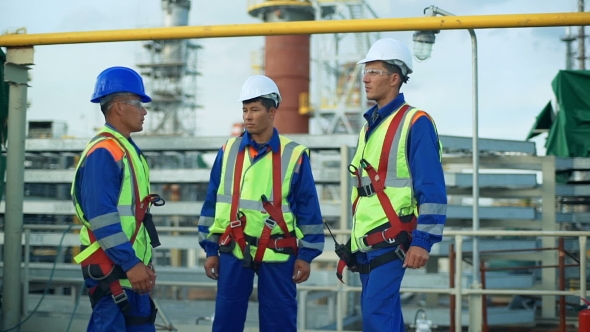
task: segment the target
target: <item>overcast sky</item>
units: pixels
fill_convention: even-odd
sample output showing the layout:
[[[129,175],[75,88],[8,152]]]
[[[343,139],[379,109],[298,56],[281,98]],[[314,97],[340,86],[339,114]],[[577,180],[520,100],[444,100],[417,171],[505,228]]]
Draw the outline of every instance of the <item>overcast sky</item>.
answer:
[[[565,68],[565,44],[559,40],[565,33],[565,27],[553,28],[499,29],[477,30],[479,49],[480,136],[489,138],[524,139],[538,113],[553,96],[550,83],[559,70]],[[98,108],[89,102],[96,76],[106,67],[118,65],[134,67],[142,51],[140,42],[40,46],[35,48],[35,60],[29,97],[32,104],[28,114],[28,119],[51,119],[68,122],[71,136],[90,137],[93,128],[101,125],[103,120]],[[409,83],[402,89],[409,103],[430,113],[434,118],[441,134],[471,136],[472,83],[471,76],[471,42],[467,31],[457,30],[438,33],[431,60],[414,63],[414,72]],[[132,28],[158,26],[162,23],[160,0],[107,0],[92,2],[73,0],[48,1],[44,0],[20,0],[16,1],[0,1],[0,33],[26,27],[28,33],[40,33]],[[252,72],[251,53],[262,49],[264,37],[226,39],[205,39],[197,41],[203,46],[199,61],[200,75],[198,85],[199,104],[205,107],[198,112],[198,127],[201,135],[229,135],[232,123],[241,121],[241,105],[235,102],[242,83]],[[478,15],[522,13],[569,12],[576,10],[577,0],[530,0],[368,0],[379,17],[421,17],[424,8],[432,4],[458,15]],[[247,0],[204,1],[193,1],[189,21],[189,25],[209,25],[260,22],[247,14]],[[400,39],[411,47],[412,32],[394,32],[380,35]]]

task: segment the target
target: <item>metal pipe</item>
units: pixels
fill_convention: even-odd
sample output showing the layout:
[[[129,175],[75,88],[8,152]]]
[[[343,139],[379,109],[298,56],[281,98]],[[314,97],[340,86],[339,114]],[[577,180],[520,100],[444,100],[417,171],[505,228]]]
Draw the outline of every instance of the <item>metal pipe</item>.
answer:
[[[455,307],[455,332],[462,332],[462,295],[464,291],[462,285],[462,274],[463,252],[462,254],[463,246],[463,240],[462,236],[456,235],[455,238],[456,249],[455,282],[455,294],[456,298]]]
[[[22,288],[21,271],[22,249],[23,209],[24,185],[24,162],[27,98],[28,67],[33,61],[33,47],[25,48],[8,48],[4,80],[9,83],[9,105],[7,147],[6,192],[5,233],[4,270],[9,273],[4,273],[3,296],[3,329],[8,330],[18,325],[20,321]],[[19,332],[18,326],[14,331]]]
[[[472,46],[472,167],[473,171],[472,188],[473,203],[472,204],[472,227],[474,232],[478,231],[480,227],[479,208],[479,136],[478,113],[478,64],[477,39],[474,29],[468,29],[471,38]],[[479,272],[480,265],[479,248],[479,238],[474,237],[472,241],[472,273],[473,275],[472,288],[476,289],[481,287]],[[478,332],[482,325],[477,315],[470,315],[471,319],[470,330]],[[451,16],[456,16],[456,15],[441,9],[435,6],[429,8],[434,15]],[[469,300],[472,304],[470,308],[475,310],[476,304],[483,300],[476,295]]]
[[[487,309],[487,299],[485,295],[482,295],[482,318],[483,332],[489,332]],[[481,281],[482,289],[486,289],[486,280],[485,273],[486,269],[485,264],[482,260],[479,267],[481,276]]]
[[[449,246],[449,283],[450,289],[454,289],[455,285],[455,256],[454,244],[451,243]],[[454,314],[455,310],[455,305],[456,297],[453,293],[450,297],[450,305],[449,303],[450,311],[450,322],[449,331],[454,331],[456,322]]]
[[[565,289],[565,259],[564,238],[560,237],[558,240],[558,252],[559,258],[558,262],[559,284],[559,290],[564,291]],[[560,332],[566,332],[566,300],[564,295],[559,296],[559,316]]]
[[[25,233],[25,253],[24,260],[23,293],[23,307],[22,314],[26,316],[28,313],[28,304],[29,282],[29,275],[30,253],[30,242],[31,230],[26,228]]]
[[[579,252],[580,258],[579,256],[580,280],[580,292],[579,296],[584,299],[586,298],[586,253],[587,237],[581,236],[579,239]],[[580,299],[580,305],[585,303]]]
[[[590,12],[550,13],[487,15],[457,16],[452,20],[434,17],[396,18],[326,21],[288,22],[202,26],[166,27],[152,28],[56,33],[10,35],[0,36],[0,46],[20,46],[87,43],[151,40],[208,38],[256,36],[307,34],[349,33],[360,32],[433,30],[505,28],[517,28],[590,25]]]

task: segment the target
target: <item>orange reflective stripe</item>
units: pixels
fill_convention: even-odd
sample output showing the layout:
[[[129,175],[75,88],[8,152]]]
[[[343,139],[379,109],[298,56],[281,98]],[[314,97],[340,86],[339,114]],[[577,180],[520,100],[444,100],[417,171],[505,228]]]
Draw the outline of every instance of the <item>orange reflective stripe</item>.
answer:
[[[108,150],[112,155],[117,162],[121,160],[123,158],[124,154],[124,153],[121,149],[121,148],[117,143],[112,140],[108,139],[103,139],[103,140],[94,145],[88,152],[87,155],[88,156],[97,149],[102,148]]]
[[[417,111],[414,115],[414,116],[411,123],[412,125],[421,117],[425,116],[432,121],[432,119],[426,112],[422,111]]]

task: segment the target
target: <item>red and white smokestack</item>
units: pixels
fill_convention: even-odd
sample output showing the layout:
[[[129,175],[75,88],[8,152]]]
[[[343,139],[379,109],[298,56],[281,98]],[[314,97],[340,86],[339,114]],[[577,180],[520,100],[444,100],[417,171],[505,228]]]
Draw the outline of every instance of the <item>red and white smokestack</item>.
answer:
[[[310,35],[289,35],[285,36],[265,36],[265,47],[264,64],[265,74],[276,82],[283,98],[275,120],[275,126],[281,134],[290,134],[309,133],[309,115],[300,113],[300,108],[309,106],[300,103],[308,101],[310,76]],[[265,22],[282,22],[315,20],[314,9],[310,1],[294,0],[268,0],[247,8],[250,15],[261,19]]]

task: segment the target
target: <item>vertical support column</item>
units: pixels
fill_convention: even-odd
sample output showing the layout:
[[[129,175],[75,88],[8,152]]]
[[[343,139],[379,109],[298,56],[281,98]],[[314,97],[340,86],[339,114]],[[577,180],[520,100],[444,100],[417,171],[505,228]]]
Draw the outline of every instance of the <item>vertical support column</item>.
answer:
[[[18,332],[20,328],[12,329],[20,323],[22,289],[21,278],[22,244],[23,212],[24,180],[24,160],[27,100],[28,66],[33,64],[33,47],[7,48],[7,59],[5,65],[5,74],[4,81],[9,83],[9,114],[8,121],[6,187],[5,238],[3,300],[3,330],[11,329]]]
[[[556,184],[555,179],[556,173],[554,156],[542,157],[542,231],[553,231],[557,230],[557,225],[555,219],[556,212],[555,193]],[[542,296],[542,318],[556,318],[556,296]],[[542,288],[548,290],[554,289],[557,284],[557,275],[555,269],[542,269],[541,273],[542,281]],[[557,253],[553,250],[542,251],[542,266],[550,265],[554,266],[557,265]],[[544,248],[554,248],[557,246],[555,237],[542,237],[540,245]]]
[[[579,279],[580,287],[580,296],[582,299],[586,299],[586,276],[587,278],[586,271],[586,259],[587,253],[586,255],[587,238],[582,235],[579,239],[579,251],[580,281]],[[584,301],[580,300],[580,304],[585,304]]]
[[[341,211],[339,225],[339,233],[337,236],[339,243],[346,243],[346,236],[341,232],[346,230],[350,231],[349,223],[351,207],[350,206],[350,196],[351,188],[350,175],[348,168],[350,157],[350,147],[346,145],[342,145],[340,148],[340,154],[341,158],[340,165],[340,177]],[[337,296],[336,309],[336,331],[342,331],[344,328],[344,318],[349,314],[348,309],[348,304],[350,292],[345,292],[345,287],[341,284],[339,284],[340,289],[336,296]],[[345,269],[343,277],[345,282],[349,285],[348,276],[351,274]]]
[[[462,311],[462,298],[463,286],[462,282],[463,262],[463,240],[462,236],[458,235],[455,238],[456,251],[455,252],[455,313],[454,311],[455,319],[455,332],[463,332]]]

